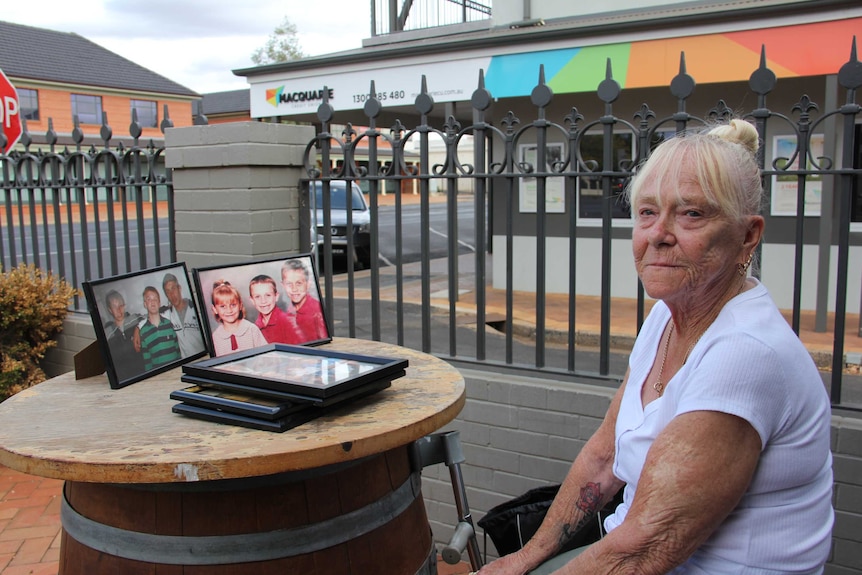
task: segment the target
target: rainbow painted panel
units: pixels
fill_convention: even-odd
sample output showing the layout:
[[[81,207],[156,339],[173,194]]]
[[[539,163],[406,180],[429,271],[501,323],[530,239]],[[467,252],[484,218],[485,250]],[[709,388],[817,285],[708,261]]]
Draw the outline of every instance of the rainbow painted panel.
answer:
[[[544,64],[546,82],[557,75],[561,70],[575,60],[581,49],[573,48],[496,56],[492,57],[486,75],[486,87],[495,98],[529,95],[538,82],[540,65]]]
[[[679,71],[681,53],[685,52],[686,70],[699,84],[747,81],[760,62],[761,47],[766,46],[767,66],[780,78],[834,74],[849,60],[853,36],[862,33],[862,18],[716,34],[686,36],[654,40],[493,56],[486,74],[486,87],[495,98],[528,96],[538,81],[539,65],[544,63],[546,83],[557,93],[594,92],[606,75],[607,60],[611,60],[613,78],[624,88],[667,86]]]

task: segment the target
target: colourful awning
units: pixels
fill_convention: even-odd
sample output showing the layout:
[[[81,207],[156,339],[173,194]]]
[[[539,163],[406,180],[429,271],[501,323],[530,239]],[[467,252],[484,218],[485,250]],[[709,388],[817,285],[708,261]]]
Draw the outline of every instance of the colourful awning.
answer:
[[[761,48],[765,45],[768,67],[780,78],[835,74],[849,59],[854,36],[862,32],[862,17],[842,20],[742,31],[651,40],[493,56],[486,74],[486,87],[497,98],[529,95],[537,81],[540,64],[544,64],[546,82],[556,93],[593,92],[605,77],[608,57],[611,61],[614,79],[624,88],[667,86],[679,71],[680,54],[684,52],[687,72],[698,84],[746,81],[760,63]]]

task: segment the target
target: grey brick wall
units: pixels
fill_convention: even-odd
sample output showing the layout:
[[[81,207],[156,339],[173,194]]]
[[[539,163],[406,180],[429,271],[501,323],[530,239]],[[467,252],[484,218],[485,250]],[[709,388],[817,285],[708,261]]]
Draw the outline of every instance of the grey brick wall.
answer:
[[[833,499],[836,514],[833,535],[833,549],[830,563],[826,570],[827,575],[862,574],[862,422],[859,418],[843,417],[833,417],[832,439],[833,465],[835,480]]]

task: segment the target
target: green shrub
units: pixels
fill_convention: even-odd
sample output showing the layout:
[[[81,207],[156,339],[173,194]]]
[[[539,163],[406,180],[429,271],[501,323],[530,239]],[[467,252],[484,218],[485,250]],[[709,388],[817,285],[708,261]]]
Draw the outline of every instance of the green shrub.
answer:
[[[61,332],[70,299],[78,292],[63,280],[33,266],[23,264],[0,275],[0,401],[45,379],[45,375],[38,364],[44,357],[47,350],[56,345],[55,337]]]

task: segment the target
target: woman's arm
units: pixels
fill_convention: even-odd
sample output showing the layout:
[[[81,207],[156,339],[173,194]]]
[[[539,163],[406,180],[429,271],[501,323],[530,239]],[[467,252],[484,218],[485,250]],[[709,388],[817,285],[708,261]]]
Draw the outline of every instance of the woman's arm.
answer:
[[[480,575],[523,575],[557,553],[584,524],[595,520],[595,515],[622,487],[623,483],[613,475],[615,425],[621,400],[628,377],[628,373],[613,399],[602,424],[585,445],[575,460],[541,526],[522,550],[505,556],[480,570]]]
[[[656,439],[648,454],[633,503],[623,523],[599,542],[558,571],[554,575],[596,574],[664,574],[685,561],[724,520],[737,505],[751,482],[761,451],[761,437],[748,422],[738,417],[721,412],[697,411],[676,416]]]

